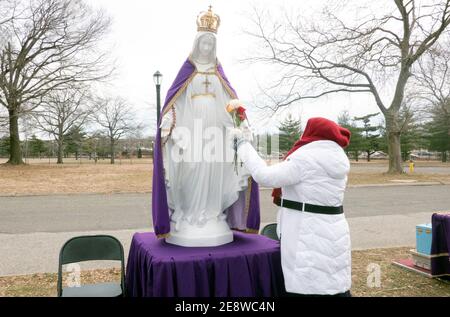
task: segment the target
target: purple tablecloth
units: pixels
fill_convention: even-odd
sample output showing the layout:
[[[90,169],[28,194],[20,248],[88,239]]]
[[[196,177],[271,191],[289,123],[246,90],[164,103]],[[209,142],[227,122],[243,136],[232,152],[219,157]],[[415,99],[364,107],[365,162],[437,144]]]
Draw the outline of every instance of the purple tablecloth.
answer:
[[[450,260],[449,256],[450,250],[450,213],[448,214],[433,214],[432,219],[432,242],[431,255],[433,256],[431,260],[431,274],[434,276],[450,276]]]
[[[279,243],[264,236],[235,232],[233,242],[219,247],[191,248],[182,247],[169,244],[163,240],[157,239],[153,233],[136,233],[133,237],[129,254],[126,276],[127,295],[135,297],[261,297],[284,296],[284,282],[282,273]]]

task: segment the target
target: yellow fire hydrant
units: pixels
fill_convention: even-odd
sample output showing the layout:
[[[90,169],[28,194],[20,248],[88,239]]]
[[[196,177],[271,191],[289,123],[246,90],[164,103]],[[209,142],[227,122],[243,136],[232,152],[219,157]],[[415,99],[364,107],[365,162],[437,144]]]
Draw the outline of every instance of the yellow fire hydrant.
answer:
[[[414,163],[411,159],[409,162],[409,171],[410,173],[414,173],[415,164]]]

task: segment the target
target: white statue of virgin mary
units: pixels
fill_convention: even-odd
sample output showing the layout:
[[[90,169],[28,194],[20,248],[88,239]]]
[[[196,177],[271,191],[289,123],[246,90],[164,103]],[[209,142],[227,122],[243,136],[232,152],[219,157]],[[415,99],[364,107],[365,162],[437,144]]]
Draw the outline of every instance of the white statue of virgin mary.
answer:
[[[218,16],[212,13],[211,8],[206,14],[198,19],[198,31],[191,54],[183,66],[168,93],[162,114],[160,135],[163,160],[164,176],[170,223],[170,234],[165,235],[167,243],[190,247],[222,245],[233,241],[233,235],[229,224],[238,222],[240,229],[245,229],[244,219],[249,213],[250,192],[245,193],[251,181],[247,172],[240,166],[237,174],[234,170],[232,148],[227,144],[226,129],[233,127],[233,120],[226,107],[230,100],[236,98],[235,93],[228,82],[216,58],[217,39],[215,34],[220,23]],[[153,204],[154,223],[159,221],[162,207]],[[155,225],[155,232],[165,233],[164,225]],[[259,227],[259,203],[257,221]],[[161,199],[161,195],[156,198],[154,193],[154,200]],[[232,216],[227,212],[234,209]],[[156,158],[155,170],[158,169]],[[235,219],[226,219],[231,216]]]

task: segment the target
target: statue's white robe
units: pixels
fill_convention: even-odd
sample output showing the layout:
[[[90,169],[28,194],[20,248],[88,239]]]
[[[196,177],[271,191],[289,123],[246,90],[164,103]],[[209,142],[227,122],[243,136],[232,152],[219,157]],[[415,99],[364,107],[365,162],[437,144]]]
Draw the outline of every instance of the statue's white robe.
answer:
[[[202,226],[211,219],[226,219],[224,211],[238,200],[239,195],[248,185],[248,175],[243,168],[239,168],[238,176],[234,170],[232,148],[227,144],[226,129],[233,126],[232,116],[226,111],[226,106],[231,98],[216,75],[210,74],[197,73],[185,90],[177,99],[174,105],[176,117],[175,122],[178,135],[182,140],[176,142],[170,137],[164,147],[164,162],[167,186],[168,202],[171,212],[171,221],[176,224],[175,228],[179,227],[180,221],[187,221],[192,225]],[[210,83],[206,91],[205,83],[206,77]],[[207,91],[216,97],[204,95]],[[173,116],[170,110],[166,115]],[[214,68],[206,71],[214,72]]]

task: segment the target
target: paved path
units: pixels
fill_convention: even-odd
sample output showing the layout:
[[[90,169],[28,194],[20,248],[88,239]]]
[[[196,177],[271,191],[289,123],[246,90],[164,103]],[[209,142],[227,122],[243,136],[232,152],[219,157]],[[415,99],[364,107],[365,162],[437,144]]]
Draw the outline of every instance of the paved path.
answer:
[[[24,197],[0,197],[0,233],[10,233],[8,234],[39,232],[60,232],[133,229],[151,227],[151,194],[142,194],[83,195],[30,196]],[[402,215],[445,210],[450,210],[450,185],[438,185],[434,186],[410,186],[368,187],[348,188],[345,197],[345,210],[347,218],[387,215]],[[277,207],[271,203],[271,190],[261,190],[261,196],[262,222],[274,222],[276,217]]]
[[[126,255],[134,232],[151,230],[150,204],[151,200],[150,194],[117,194],[113,195],[38,196],[22,197],[0,197],[0,259],[0,276],[44,272],[55,272],[57,268],[57,261],[59,249],[66,240],[78,235],[104,233],[118,237],[124,245]],[[353,249],[362,249],[401,246],[413,246],[415,242],[415,224],[430,222],[431,214],[436,211],[450,210],[450,185],[437,185],[435,186],[409,186],[349,188],[346,195],[345,208],[351,231]],[[275,222],[276,207],[270,203],[270,190],[261,190],[262,223]],[[95,263],[85,268],[97,267],[101,264]]]

